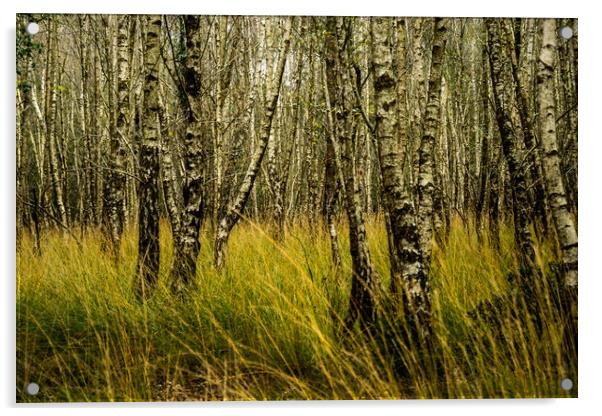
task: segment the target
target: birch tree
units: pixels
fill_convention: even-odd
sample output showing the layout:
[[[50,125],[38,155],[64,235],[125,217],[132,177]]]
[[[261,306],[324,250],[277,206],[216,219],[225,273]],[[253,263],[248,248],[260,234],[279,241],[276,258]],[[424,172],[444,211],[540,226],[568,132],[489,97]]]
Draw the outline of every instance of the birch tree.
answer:
[[[510,174],[512,195],[514,211],[514,218],[515,238],[519,248],[522,266],[529,268],[531,261],[534,257],[534,252],[528,214],[529,204],[525,174],[520,165],[520,157],[517,137],[516,137],[511,118],[512,104],[513,100],[506,87],[511,77],[508,71],[508,64],[502,46],[498,19],[485,19],[487,33],[491,78],[493,89],[493,100],[495,107],[495,116],[500,134],[503,154]]]
[[[108,170],[105,193],[106,197],[107,218],[103,224],[106,235],[110,237],[113,254],[118,255],[124,222],[125,176],[125,167],[127,132],[127,120],[129,109],[129,92],[128,85],[129,71],[128,54],[129,44],[128,40],[130,19],[128,15],[118,16],[117,53],[118,78],[117,83],[117,115],[114,128],[111,128],[111,132]]]
[[[158,67],[160,59],[161,15],[149,15],[144,18],[145,43],[144,48],[144,111],[142,119],[142,135],[139,152],[140,182],[138,186],[139,210],[138,228],[139,234],[137,277],[135,285],[135,289],[139,295],[145,297],[149,296],[151,288],[156,285],[158,279],[160,255],[159,236],[159,185],[158,181],[159,163],[159,132],[157,128],[160,108],[158,98],[159,86]]]
[[[396,79],[393,67],[390,21],[386,18],[372,18],[374,81],[376,108],[376,134],[382,175],[385,206],[389,215],[393,247],[390,251],[392,268],[391,279],[391,293],[396,303],[403,306],[405,318],[409,325],[413,342],[425,342],[429,335],[431,323],[431,310],[430,291],[425,266],[422,259],[419,243],[419,234],[412,199],[404,183],[402,169],[403,151],[401,144],[407,142],[407,130],[401,126],[405,126],[408,118],[405,105],[399,106],[397,102],[400,97],[405,99],[406,87],[405,72],[401,70],[400,77]],[[399,37],[404,37],[402,32]]]
[[[325,56],[326,70],[326,79],[331,116],[331,133],[328,137],[332,143],[339,180],[342,184],[349,227],[350,252],[352,261],[352,283],[349,308],[344,324],[347,331],[351,331],[358,319],[362,330],[368,330],[376,323],[377,317],[376,292],[379,282],[379,278],[373,267],[367,241],[359,184],[355,165],[354,144],[357,132],[357,119],[351,115],[353,109],[347,106],[356,101],[352,98],[348,76],[347,52],[344,39],[350,40],[349,25],[345,26],[342,18],[327,17],[326,22]]]
[[[57,146],[57,96],[59,93],[59,85],[57,81],[58,53],[57,23],[54,19],[50,24],[50,29],[47,40],[47,51],[48,57],[46,71],[46,93],[47,99],[46,110],[46,143],[48,151],[51,182],[57,207],[59,224],[62,229],[68,227],[67,214],[64,201],[63,183],[61,178]]]
[[[201,52],[202,45],[201,22],[199,16],[186,16],[184,20],[186,45],[186,56],[183,69],[184,91],[186,97],[186,129],[184,141],[184,169],[183,200],[184,208],[181,215],[180,224],[180,229],[176,237],[175,251],[176,255],[172,289],[178,292],[196,276],[196,265],[200,247],[199,234],[206,204],[205,200],[206,196],[204,187],[206,159],[205,149],[208,147],[203,142],[201,119],[202,115],[201,94]]]
[[[426,110],[424,115],[423,128],[424,129],[419,150],[418,195],[418,225],[420,240],[420,245],[424,266],[428,268],[430,263],[431,257],[433,230],[433,196],[435,187],[434,182],[434,148],[438,132],[440,116],[440,104],[442,69],[447,35],[446,18],[436,18],[434,24],[434,31],[430,74],[428,84],[428,90]]]
[[[556,129],[556,107],[554,93],[554,75],[557,62],[557,40],[556,21],[552,19],[545,19],[542,24],[543,34],[543,42],[538,62],[537,82],[538,88],[538,105],[541,128],[541,148],[544,155],[544,169],[549,202],[562,254],[562,259],[565,271],[564,285],[569,289],[576,290],[578,281],[577,275],[578,265],[578,243],[576,227],[569,211],[560,166]]]

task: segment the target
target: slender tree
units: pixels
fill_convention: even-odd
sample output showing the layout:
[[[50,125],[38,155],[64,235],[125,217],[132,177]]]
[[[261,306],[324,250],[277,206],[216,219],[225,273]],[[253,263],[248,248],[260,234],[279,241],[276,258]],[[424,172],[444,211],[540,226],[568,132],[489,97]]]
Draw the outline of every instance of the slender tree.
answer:
[[[186,55],[183,71],[183,76],[186,111],[186,129],[184,141],[184,169],[183,200],[184,208],[181,215],[180,226],[175,245],[176,259],[174,266],[174,276],[172,290],[179,291],[195,277],[197,259],[200,248],[199,234],[206,204],[204,187],[206,160],[206,151],[207,147],[203,142],[201,119],[202,115],[201,90],[202,75],[201,62],[202,45],[201,18],[197,16],[185,16],[184,21],[186,45]]]
[[[491,171],[490,158],[492,137],[490,127],[489,85],[487,75],[487,71],[483,69],[482,77],[480,87],[481,111],[482,117],[481,134],[482,136],[480,154],[479,185],[478,196],[475,209],[476,223],[476,230],[480,240],[482,236],[482,227],[485,207],[487,199],[488,186],[491,180]],[[482,50],[482,60],[483,68],[487,68],[488,62],[487,52],[484,47]]]
[[[538,91],[538,104],[541,126],[540,144],[544,157],[544,169],[549,202],[562,254],[562,258],[565,270],[565,276],[564,283],[567,288],[577,290],[578,248],[577,231],[572,217],[569,211],[560,166],[556,129],[556,107],[554,95],[554,76],[557,59],[557,42],[556,21],[552,19],[545,19],[542,24],[543,34],[543,42],[538,62],[538,73],[537,77]]]
[[[115,257],[119,252],[120,242],[123,229],[125,212],[124,211],[125,187],[126,183],[125,178],[126,143],[128,139],[127,126],[127,121],[129,106],[129,99],[128,80],[129,76],[128,49],[129,22],[130,18],[128,15],[118,16],[117,53],[118,78],[117,83],[117,114],[115,125],[111,130],[108,170],[107,174],[108,178],[105,184],[105,188],[107,215],[103,225],[106,235],[110,238],[112,250]]]
[[[377,317],[376,292],[379,278],[373,267],[367,242],[362,205],[354,152],[354,146],[357,133],[356,119],[351,116],[351,112],[358,109],[348,107],[350,103],[356,102],[352,98],[348,75],[349,67],[345,40],[349,41],[350,31],[349,24],[345,25],[342,18],[328,17],[326,21],[325,57],[326,65],[326,79],[331,115],[331,133],[328,137],[332,143],[339,179],[342,184],[349,227],[350,252],[352,261],[352,283],[349,310],[344,322],[346,330],[350,331],[358,319],[363,330],[369,329],[376,323]]]
[[[179,187],[177,182],[176,167],[173,162],[173,150],[175,139],[174,131],[170,129],[171,123],[169,117],[169,110],[163,98],[163,90],[159,98],[160,107],[159,118],[159,125],[161,141],[160,149],[161,167],[162,190],[166,209],[171,227],[172,234],[176,240],[180,232],[181,210],[179,204]]]
[[[336,85],[337,81],[335,75],[332,71],[335,65],[336,59],[336,21],[329,18],[326,23],[328,31],[325,38],[326,54],[325,59],[326,65],[331,70],[326,74],[325,95],[330,98],[327,100],[328,112],[328,121],[330,126],[329,133],[326,143],[326,148],[324,166],[324,183],[322,211],[323,216],[326,222],[327,230],[329,235],[333,265],[336,269],[340,266],[341,260],[340,246],[335,221],[335,210],[340,189],[340,185],[344,185],[340,178],[337,168],[335,149],[336,140],[334,127],[336,122],[335,108],[332,106],[336,104]]]
[[[397,304],[402,304],[406,313],[405,318],[408,321],[413,341],[425,342],[431,330],[431,308],[430,291],[425,267],[423,263],[419,243],[419,234],[412,200],[403,181],[401,144],[406,142],[407,129],[399,127],[406,125],[407,115],[405,105],[399,106],[397,100],[401,97],[405,98],[405,74],[402,70],[399,79],[395,77],[391,47],[391,37],[390,20],[386,18],[373,18],[372,27],[373,47],[374,83],[376,106],[376,135],[382,174],[384,202],[389,215],[392,238],[391,262],[392,266],[391,281],[391,292]]]
[[[64,229],[68,228],[67,212],[65,207],[64,198],[63,183],[60,172],[57,137],[57,114],[58,110],[57,105],[58,95],[60,91],[57,72],[58,65],[57,24],[56,20],[52,20],[50,24],[50,29],[47,40],[47,50],[46,85],[47,100],[46,109],[46,142],[49,159],[50,175],[51,183],[54,194],[58,216],[54,217],[58,223],[59,227]]]
[[[447,35],[446,18],[436,18],[434,24],[434,31],[431,64],[428,86],[427,104],[423,124],[424,129],[421,141],[419,155],[418,188],[418,226],[420,238],[420,245],[424,266],[428,268],[431,260],[433,229],[433,199],[435,187],[434,182],[434,148],[439,128],[442,69]]]
[[[495,107],[495,115],[501,139],[503,153],[510,177],[514,216],[515,238],[519,247],[521,263],[523,267],[529,268],[534,257],[533,243],[529,223],[529,204],[525,174],[520,164],[520,157],[518,143],[511,117],[512,105],[513,100],[506,87],[507,83],[511,78],[509,72],[507,59],[504,58],[504,52],[502,46],[498,19],[486,19],[485,23],[487,32],[491,78],[493,89],[493,100]]]
[[[150,290],[158,281],[160,255],[159,238],[159,185],[158,181],[159,161],[159,143],[158,119],[160,110],[158,97],[159,87],[158,66],[160,59],[161,16],[157,15],[145,16],[144,73],[144,113],[142,119],[142,139],[139,152],[140,182],[138,187],[139,209],[139,222],[138,271],[135,287],[137,293],[143,296],[148,296]]]

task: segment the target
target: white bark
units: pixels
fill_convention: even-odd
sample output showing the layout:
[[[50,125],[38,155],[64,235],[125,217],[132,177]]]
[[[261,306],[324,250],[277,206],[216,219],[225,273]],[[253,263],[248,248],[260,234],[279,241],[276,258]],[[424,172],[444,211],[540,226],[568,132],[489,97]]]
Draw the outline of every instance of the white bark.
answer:
[[[543,23],[543,43],[538,64],[538,98],[539,114],[541,122],[541,139],[540,143],[544,157],[544,170],[550,206],[561,249],[565,272],[565,285],[570,288],[576,288],[578,281],[577,277],[578,261],[578,243],[576,227],[569,211],[561,173],[556,131],[556,108],[554,96],[554,76],[557,59],[557,48],[556,41],[557,35],[555,19],[545,19]]]

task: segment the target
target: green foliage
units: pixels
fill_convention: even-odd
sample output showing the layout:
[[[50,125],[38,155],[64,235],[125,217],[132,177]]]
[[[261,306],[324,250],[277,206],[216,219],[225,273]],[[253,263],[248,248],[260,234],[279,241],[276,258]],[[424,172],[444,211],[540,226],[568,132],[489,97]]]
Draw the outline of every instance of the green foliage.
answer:
[[[57,232],[44,235],[41,255],[35,255],[31,237],[24,236],[17,254],[17,401],[81,401],[354,399],[514,397],[557,397],[577,394],[564,392],[559,388],[563,364],[562,319],[549,301],[549,291],[536,291],[544,325],[540,330],[530,323],[526,306],[515,300],[508,301],[509,314],[500,309],[498,325],[468,315],[484,301],[500,299],[510,291],[506,276],[517,268],[511,228],[503,226],[500,252],[478,241],[472,225],[466,227],[458,221],[452,225],[445,247],[435,247],[432,274],[436,358],[441,367],[436,371],[417,364],[416,352],[402,348],[395,353],[381,347],[397,338],[371,340],[356,334],[342,342],[336,331],[347,309],[351,264],[346,253],[339,273],[331,268],[328,236],[322,228],[302,223],[292,226],[283,244],[272,241],[264,226],[246,223],[236,229],[230,240],[227,268],[218,274],[211,265],[211,231],[203,236],[196,287],[181,298],[173,298],[166,288],[173,246],[166,224],[162,224],[162,259],[160,285],[153,297],[141,304],[129,288],[136,268],[136,235],[132,229],[126,233],[121,249],[122,260],[116,265],[102,250],[100,232],[86,234],[81,245]],[[372,217],[366,224],[376,270],[387,280],[389,266],[386,234],[381,221]],[[542,275],[532,277],[541,283],[557,248],[550,241],[536,247]],[[33,380],[41,386],[40,394],[32,397],[24,393],[26,384]],[[393,365],[401,359],[409,368],[409,376],[400,377]],[[348,242],[345,236],[341,241],[343,253],[348,252]]]

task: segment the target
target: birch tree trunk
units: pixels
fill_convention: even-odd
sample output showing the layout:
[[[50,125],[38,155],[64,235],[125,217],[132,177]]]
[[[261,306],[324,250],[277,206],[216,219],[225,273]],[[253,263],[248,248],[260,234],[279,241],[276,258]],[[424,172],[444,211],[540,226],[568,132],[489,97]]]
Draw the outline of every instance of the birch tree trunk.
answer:
[[[542,23],[543,35],[542,46],[538,62],[537,84],[538,88],[538,105],[541,128],[540,132],[541,139],[540,144],[544,159],[543,168],[546,183],[548,200],[561,251],[564,271],[564,310],[567,314],[563,337],[566,361],[563,366],[563,376],[571,376],[570,372],[575,364],[574,358],[577,354],[578,328],[578,313],[577,309],[578,291],[578,243],[577,232],[573,218],[570,213],[565,188],[563,182],[556,130],[555,75],[557,60],[557,32],[555,19],[545,19]]]
[[[344,194],[349,225],[350,252],[352,260],[352,283],[349,310],[344,322],[347,331],[351,331],[356,321],[360,321],[360,326],[363,331],[368,330],[374,326],[377,320],[376,295],[378,276],[372,266],[365,229],[361,195],[355,166],[354,143],[356,136],[356,122],[351,115],[351,108],[347,108],[344,104],[357,102],[352,96],[347,73],[347,51],[342,38],[349,39],[350,33],[342,33],[350,28],[343,28],[342,20],[329,16],[326,20],[326,78],[330,110],[333,114],[330,139],[332,143],[339,177],[344,186]]]
[[[161,97],[163,94],[163,88],[159,97],[160,112],[159,113],[159,126],[161,142],[160,147],[161,170],[162,190],[167,213],[171,227],[172,234],[176,239],[180,231],[180,211],[178,203],[178,198],[179,190],[176,178],[176,173],[172,156],[172,144],[174,137],[174,132],[170,129],[169,110],[165,102]]]
[[[496,119],[501,139],[503,154],[507,164],[511,180],[511,187],[514,210],[514,224],[516,241],[519,247],[521,266],[530,268],[531,262],[535,257],[530,228],[528,210],[530,206],[527,191],[527,186],[524,172],[521,168],[517,136],[515,136],[511,118],[511,96],[506,90],[507,81],[511,80],[507,64],[504,60],[498,19],[485,19],[487,32],[491,77]]]
[[[128,88],[129,68],[128,58],[129,52],[129,45],[128,38],[130,17],[127,15],[119,16],[117,42],[117,69],[118,73],[117,86],[117,114],[115,126],[111,128],[110,146],[108,162],[108,177],[105,183],[105,204],[107,211],[106,220],[102,223],[106,234],[111,238],[111,247],[114,257],[118,258],[121,236],[123,230],[125,214],[124,210],[125,188],[126,182],[125,178],[127,127],[127,120],[129,109],[129,92]],[[108,89],[113,89],[111,84]]]
[[[218,16],[216,19],[216,29],[214,33],[216,54],[215,81],[215,118],[213,126],[213,172],[214,178],[213,182],[214,186],[213,199],[213,220],[216,221],[219,217],[224,198],[228,198],[224,188],[224,152],[223,148],[225,143],[224,119],[225,103],[228,94],[229,74],[233,65],[227,63],[228,58],[227,54],[228,22],[229,16]],[[200,57],[201,51],[197,52]]]
[[[482,137],[481,141],[479,179],[479,187],[478,196],[475,209],[476,223],[476,231],[480,241],[482,237],[482,225],[487,197],[488,191],[491,192],[490,186],[491,180],[491,159],[490,155],[491,151],[492,133],[490,129],[489,86],[486,68],[488,63],[487,52],[483,46],[482,53],[482,61],[483,69],[480,87],[481,111],[481,133]]]
[[[404,105],[398,105],[397,101],[406,94],[404,71],[401,70],[399,79],[395,78],[390,42],[391,36],[389,18],[372,18],[374,82],[376,105],[376,133],[383,184],[383,197],[389,217],[393,248],[390,252],[392,268],[391,279],[391,293],[396,304],[403,305],[406,320],[409,324],[412,341],[422,343],[427,340],[431,331],[431,311],[430,290],[425,267],[422,261],[419,243],[419,236],[412,199],[404,186],[402,168],[402,144],[407,142],[407,130],[399,127],[406,125],[408,115]]]
[[[184,208],[181,215],[179,232],[176,237],[175,246],[176,260],[173,271],[172,290],[177,292],[184,288],[196,275],[196,264],[200,247],[199,234],[205,211],[206,201],[205,184],[206,150],[203,140],[201,121],[202,112],[201,107],[201,56],[202,40],[199,16],[185,16],[186,56],[183,73],[185,94],[187,98],[187,121],[184,143],[184,169],[183,200]]]
[[[318,201],[318,190],[319,186],[318,173],[318,166],[321,165],[314,160],[318,150],[316,137],[316,133],[314,128],[315,116],[316,82],[316,73],[321,64],[320,60],[314,61],[315,38],[313,34],[306,29],[306,33],[310,34],[310,43],[308,52],[309,58],[308,64],[310,76],[306,99],[306,127],[303,129],[305,133],[305,145],[304,168],[302,171],[307,173],[307,187],[306,210],[310,217],[310,224],[315,224]]]
[[[543,23],[543,44],[539,58],[537,79],[538,87],[538,102],[541,125],[541,139],[540,143],[544,157],[544,169],[549,202],[562,253],[562,258],[565,270],[565,278],[564,283],[567,288],[577,289],[578,249],[578,242],[576,228],[572,217],[569,211],[561,173],[556,131],[556,106],[554,96],[554,74],[557,62],[556,23],[554,19],[545,19]]]
[[[29,52],[25,54],[22,63],[17,57],[17,97],[16,152],[16,244],[19,250],[24,227],[28,228],[29,220],[26,215],[27,211],[25,204],[28,200],[29,195],[28,184],[26,178],[26,169],[28,164],[26,160],[27,138],[33,131],[33,125],[35,121],[33,117],[32,92],[34,84],[32,74],[32,54]],[[27,20],[23,17],[21,18],[17,17],[17,26],[18,34],[23,37],[28,47],[31,43],[31,38],[26,32],[26,28]],[[16,46],[19,47],[19,41]],[[36,200],[35,196],[32,201]]]
[[[338,193],[335,156],[332,142],[329,140],[326,145],[324,180],[324,191],[322,212],[325,219],[330,240],[331,252],[333,264],[336,269],[340,266],[341,260],[340,248],[338,240],[338,235],[335,223],[335,210]]]
[[[64,229],[68,226],[67,215],[64,202],[63,187],[59,169],[59,163],[57,153],[57,128],[56,124],[57,108],[57,95],[59,91],[57,83],[57,55],[58,53],[56,21],[53,20],[50,27],[50,31],[48,35],[48,57],[46,79],[46,83],[47,93],[49,97],[46,112],[46,142],[48,149],[50,173],[58,214],[59,228]]]
[[[410,147],[408,159],[411,163],[409,167],[409,171],[412,183],[414,184],[418,178],[419,164],[419,156],[420,138],[422,133],[424,114],[426,108],[428,87],[427,80],[425,52],[425,48],[423,44],[423,36],[425,31],[425,27],[429,19],[420,17],[416,17],[411,20],[412,58],[412,75],[411,80],[413,104],[412,119],[412,134],[409,143]]]
[[[433,230],[433,197],[435,188],[434,181],[434,147],[439,128],[442,69],[447,35],[446,19],[436,17],[434,25],[434,31],[431,66],[428,89],[427,103],[423,125],[424,130],[421,141],[419,153],[418,194],[418,228],[420,239],[420,246],[423,259],[423,265],[428,269],[431,258]]]
[[[151,289],[158,281],[160,255],[159,236],[159,185],[158,181],[159,173],[159,133],[157,127],[160,108],[158,97],[159,88],[158,67],[160,59],[161,15],[150,15],[145,17],[145,26],[146,38],[144,46],[144,111],[142,119],[142,127],[143,133],[139,153],[140,181],[138,190],[139,206],[139,222],[138,273],[135,288],[139,296],[148,297]]]
[[[331,100],[331,96],[336,93],[333,86],[337,81],[328,82],[329,75],[325,69],[323,75],[324,83],[324,96],[326,97],[327,119],[329,127],[328,136],[326,140],[326,147],[324,163],[324,183],[322,203],[322,213],[326,222],[326,226],[330,241],[331,253],[333,265],[335,269],[339,267],[341,263],[340,243],[339,243],[335,220],[335,211],[340,190],[345,186],[339,167],[340,161],[336,159],[341,156],[335,152],[336,139],[334,110],[331,105],[335,100]],[[335,42],[336,48],[336,36],[327,35],[325,43],[330,50],[326,57],[326,70],[329,66],[334,66],[335,62],[335,57],[330,52],[331,49],[330,42]]]
[[[281,170],[278,165],[277,158],[280,154],[282,129],[277,126],[272,129],[272,133],[269,138],[267,147],[268,165],[268,175],[272,199],[273,221],[273,232],[274,238],[278,241],[283,241],[284,237],[283,223],[284,209],[283,192],[282,185]]]
[[[271,132],[273,119],[276,111],[287,56],[289,51],[293,18],[289,18],[286,27],[282,50],[279,57],[276,75],[269,89],[270,95],[267,101],[258,143],[252,156],[243,180],[235,196],[232,201],[228,206],[225,213],[219,221],[216,237],[214,253],[214,265],[219,269],[223,267],[225,260],[225,247],[231,231],[240,218],[245,207],[250,193],[252,189],[263,159]]]

